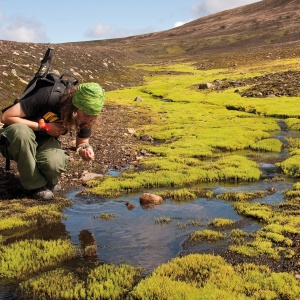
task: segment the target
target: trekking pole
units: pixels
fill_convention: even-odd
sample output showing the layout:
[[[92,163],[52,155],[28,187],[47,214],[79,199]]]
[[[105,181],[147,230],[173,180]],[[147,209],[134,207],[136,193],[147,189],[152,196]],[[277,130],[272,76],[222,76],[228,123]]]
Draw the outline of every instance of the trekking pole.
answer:
[[[35,74],[34,76],[28,84],[23,93],[19,99],[21,99],[23,98],[31,92],[35,87],[37,83],[37,80],[41,78],[45,78],[50,68],[52,57],[52,53],[54,49],[55,48],[49,47],[48,48],[42,60],[41,61],[40,66],[38,70]],[[45,69],[44,73],[42,75],[43,69]]]
[[[46,68],[42,76],[43,78],[48,73],[50,66],[52,58],[52,53],[54,49],[55,48],[49,47],[48,48],[42,60],[39,68],[37,72],[37,74],[41,74],[44,68]]]

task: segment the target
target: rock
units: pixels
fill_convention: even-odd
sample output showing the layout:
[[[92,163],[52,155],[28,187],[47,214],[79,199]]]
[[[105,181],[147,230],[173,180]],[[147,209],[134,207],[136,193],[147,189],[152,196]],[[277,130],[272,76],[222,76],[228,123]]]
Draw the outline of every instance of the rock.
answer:
[[[132,161],[131,164],[133,166],[137,167],[139,165],[139,161],[135,160],[136,161]]]
[[[91,173],[87,172],[85,174],[84,172],[81,178],[83,186],[84,185],[86,185],[88,181],[100,178],[104,177],[103,176],[102,174],[95,173]]]
[[[143,101],[143,98],[139,96],[138,96],[133,100],[136,101]]]
[[[126,205],[128,210],[131,210],[135,208],[136,206],[135,205],[128,202],[126,202],[125,205]]]
[[[143,149],[141,149],[140,152],[142,155],[146,155],[147,154],[147,150]]]
[[[136,134],[136,130],[133,128],[127,128],[128,133],[132,135]]]
[[[149,135],[142,135],[140,138],[141,141],[150,142],[148,143],[153,143],[154,141],[153,137],[152,137]]]
[[[154,194],[148,193],[143,193],[140,198],[140,203],[143,205],[147,205],[152,204],[157,205],[162,203],[163,199],[162,197]]]
[[[273,194],[278,190],[274,187],[268,187],[267,189],[268,193]]]
[[[214,84],[213,84],[209,82],[205,83],[203,83],[199,84],[199,87],[197,88],[202,89],[210,89],[214,87]]]

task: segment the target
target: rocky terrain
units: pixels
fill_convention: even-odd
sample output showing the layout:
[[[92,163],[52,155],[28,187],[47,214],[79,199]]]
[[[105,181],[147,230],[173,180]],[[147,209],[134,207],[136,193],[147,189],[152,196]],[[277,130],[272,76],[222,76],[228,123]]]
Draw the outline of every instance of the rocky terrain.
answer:
[[[285,72],[280,72],[272,74],[268,74],[263,76],[258,76],[251,78],[234,80],[222,79],[224,80],[217,79],[212,82],[213,90],[221,91],[230,88],[237,88],[236,91],[238,93],[243,97],[255,97],[259,98],[288,96],[295,97],[300,95],[300,88],[299,84],[300,78],[300,71],[289,71]],[[240,87],[249,87],[242,91],[239,90]]]

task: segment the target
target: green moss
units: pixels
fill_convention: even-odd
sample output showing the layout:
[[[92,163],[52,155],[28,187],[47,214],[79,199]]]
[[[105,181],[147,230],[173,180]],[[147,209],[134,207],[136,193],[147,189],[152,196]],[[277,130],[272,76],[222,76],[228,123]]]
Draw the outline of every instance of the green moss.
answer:
[[[215,242],[226,238],[226,234],[212,230],[201,230],[199,231],[195,231],[192,233],[191,233],[189,237],[189,241],[194,242],[204,241],[209,242]]]
[[[138,286],[133,289],[129,294],[127,299],[130,300],[148,299],[151,300],[159,299],[164,300],[184,300],[205,299],[200,297],[199,289],[189,284],[182,281],[175,281],[167,277],[153,275],[149,278],[147,278],[141,281]]]
[[[252,218],[266,223],[270,222],[273,216],[273,211],[272,206],[261,203],[253,203],[253,204],[242,202],[238,202],[234,203],[234,208],[238,213],[247,217],[251,217]]]
[[[234,221],[229,219],[223,218],[216,218],[212,220],[212,221],[208,224],[217,228],[220,228],[233,225],[236,222]]]
[[[101,214],[100,212],[99,218],[103,219],[104,220],[108,220],[113,219],[117,217],[116,215],[112,213],[108,213],[102,212]]]
[[[21,299],[39,300],[42,299],[64,300],[71,299],[83,300],[88,299],[106,299],[112,300],[125,299],[126,295],[140,279],[142,269],[123,264],[119,266],[109,265],[101,265],[90,271],[88,275],[84,280],[79,278],[79,274],[60,268],[47,272],[23,282],[19,284],[18,295]]]
[[[294,257],[293,242],[292,237],[299,232],[300,224],[300,220],[299,213],[294,214],[293,206],[298,205],[290,202],[295,200],[293,199],[287,202],[279,205],[280,209],[278,207],[261,203],[235,202],[234,207],[239,214],[255,219],[263,223],[263,227],[254,234],[245,236],[239,231],[233,232],[232,230],[230,238],[233,244],[230,246],[230,250],[244,255],[257,257],[262,256],[266,256],[273,259],[280,259],[282,256],[288,259]],[[293,188],[296,192],[300,185],[296,184]],[[290,193],[287,192],[285,195],[290,198]]]
[[[299,202],[300,198],[300,182],[296,183],[295,183],[292,189],[293,190],[288,190],[284,192],[284,196],[287,201],[292,202]]]
[[[165,199],[168,199],[176,201],[187,201],[194,200],[200,197],[203,198],[211,198],[213,195],[213,191],[212,191],[208,189],[190,189],[182,188],[184,189],[170,190],[156,193],[160,196]]]
[[[250,236],[250,234],[240,229],[234,229],[233,231],[232,229],[229,235],[229,238],[232,243],[236,245],[241,245],[245,243],[246,238]]]
[[[34,240],[24,240],[10,244],[6,246],[0,246],[0,254],[1,259],[0,264],[0,278],[13,279],[19,279],[35,273],[40,272],[46,268],[58,265],[64,261],[72,258],[79,254],[77,249],[72,245],[71,241],[65,240],[59,240],[45,241],[32,239]]]
[[[184,222],[177,222],[177,227],[180,228],[185,228],[189,226],[202,226],[206,225],[200,220],[194,219],[189,219],[188,221]]]
[[[218,199],[235,202],[238,201],[251,201],[254,199],[259,198],[263,198],[268,194],[265,192],[227,192],[219,194],[215,197]]]
[[[284,161],[278,164],[282,169],[284,173],[285,174],[286,174],[293,177],[300,177],[300,154],[297,154],[290,157]]]
[[[64,217],[61,211],[72,202],[64,199],[59,199],[54,203],[41,203],[37,201],[28,199],[20,199],[22,200],[0,201],[0,230],[27,228],[32,227],[40,223],[44,225],[48,225],[56,223],[61,221]]]
[[[229,264],[219,256],[207,255],[191,254],[181,258],[176,258],[166,264],[161,265],[153,272],[151,276],[141,281],[129,294],[128,299],[199,299],[215,300],[220,299],[290,299],[296,300],[300,292],[300,286],[296,279],[291,275],[286,273],[274,273],[267,267],[250,264],[244,264],[234,267]]]
[[[155,218],[155,223],[158,224],[167,224],[171,223],[172,219],[170,217],[162,216],[158,218]]]
[[[89,188],[84,192],[108,198],[119,196],[125,193],[131,193],[140,191],[145,188],[176,187],[184,187],[203,182],[228,181],[254,181],[259,179],[260,173],[255,162],[251,161],[244,157],[236,155],[228,155],[210,163],[203,163],[201,168],[179,163],[174,160],[170,161],[164,158],[148,159],[140,165],[146,169],[138,173],[133,169],[125,170],[118,178],[107,176],[104,180],[98,181],[93,181],[89,184]],[[194,190],[195,195],[198,196],[197,190]]]
[[[137,268],[124,264],[117,266],[104,264],[96,268],[88,275],[87,282],[87,299],[122,299],[133,287],[140,279],[141,273],[141,268]]]
[[[49,271],[25,281],[19,284],[18,293],[18,297],[21,299],[35,300],[48,299],[59,299],[63,300],[72,299],[82,300],[86,299],[86,293],[85,282],[79,279],[75,274],[64,269],[59,268],[52,271]]]
[[[289,130],[294,130],[299,131],[300,129],[300,120],[297,118],[288,118],[284,120],[286,121],[285,122]],[[299,146],[298,148],[300,148]]]
[[[269,138],[270,139],[265,139],[261,140],[254,144],[249,147],[255,150],[263,151],[267,151],[280,152],[282,148],[282,142],[277,139]]]

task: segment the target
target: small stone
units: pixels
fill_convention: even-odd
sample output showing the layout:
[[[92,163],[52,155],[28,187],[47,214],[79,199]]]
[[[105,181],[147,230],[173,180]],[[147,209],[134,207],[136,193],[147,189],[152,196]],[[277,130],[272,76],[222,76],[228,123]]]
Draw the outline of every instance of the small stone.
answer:
[[[94,173],[85,173],[81,178],[83,186],[84,185],[86,185],[88,181],[96,179],[103,177],[103,175],[102,174]]]

